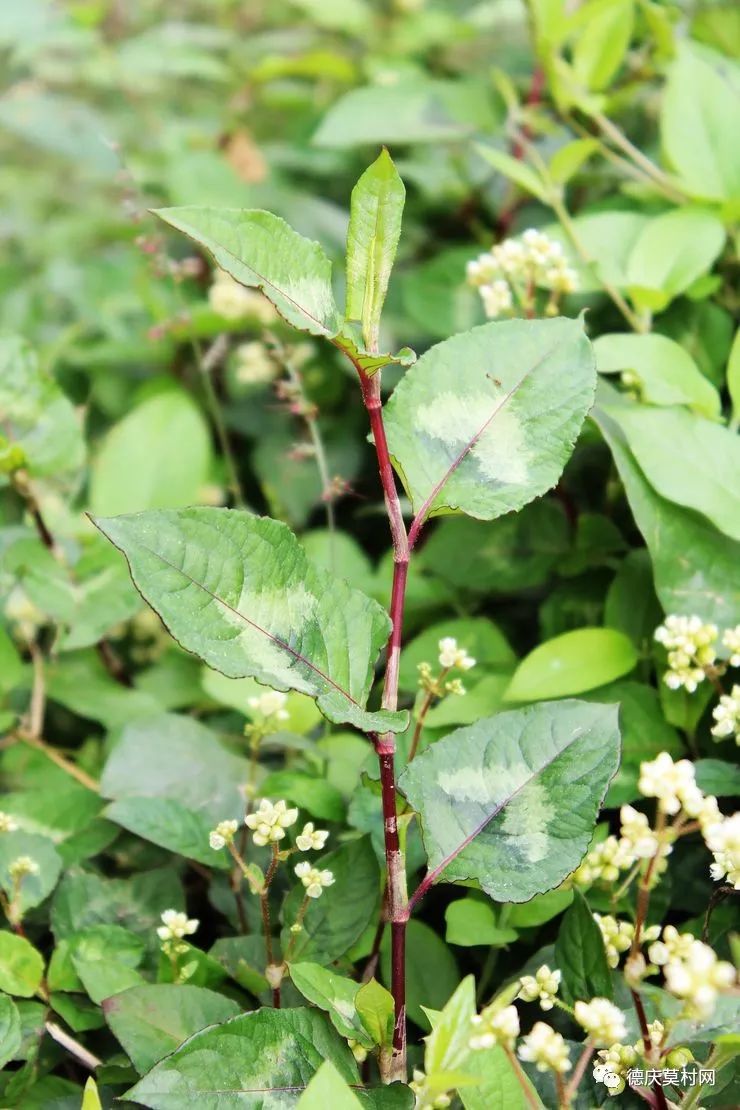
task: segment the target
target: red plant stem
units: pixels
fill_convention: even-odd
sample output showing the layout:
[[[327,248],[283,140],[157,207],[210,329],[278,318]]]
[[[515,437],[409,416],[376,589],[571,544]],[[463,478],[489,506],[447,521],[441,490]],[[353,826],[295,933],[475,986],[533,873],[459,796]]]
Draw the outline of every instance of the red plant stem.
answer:
[[[639,994],[636,990],[631,988],[631,994],[637,1015],[642,1037],[645,1054],[650,1050],[651,1043],[648,1024],[646,1015],[642,1000]],[[666,1097],[661,1087],[658,1085],[653,1093],[654,1099],[654,1104],[658,1110],[668,1110]]]
[[[394,760],[396,745],[394,733],[389,732],[372,737],[379,759],[387,881],[387,915],[391,928],[391,991],[394,1001],[394,1023],[393,1050],[386,1081],[406,1080],[405,938],[408,915],[405,864],[398,833]],[[364,404],[367,410],[376,452],[393,545],[394,568],[389,613],[392,626],[388,644],[382,704],[383,708],[393,711],[397,708],[400,654],[403,630],[403,619],[410,549],[400,504],[384,426],[382,410],[380,372],[368,377],[358,366]]]

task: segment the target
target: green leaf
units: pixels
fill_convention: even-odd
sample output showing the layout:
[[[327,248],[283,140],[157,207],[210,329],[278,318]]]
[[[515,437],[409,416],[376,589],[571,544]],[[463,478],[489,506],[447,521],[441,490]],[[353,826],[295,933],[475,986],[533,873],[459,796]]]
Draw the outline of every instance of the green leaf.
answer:
[[[572,695],[603,685],[631,671],[637,662],[637,653],[631,640],[621,632],[607,628],[582,628],[558,636],[541,644],[521,661],[506,691],[505,700],[511,702],[535,701]]]
[[[345,806],[340,792],[324,779],[302,772],[283,770],[268,775],[259,786],[263,796],[285,798],[318,820],[333,821],[341,821],[345,814]]]
[[[4,626],[0,623],[0,693],[6,693],[13,689],[21,680],[23,673],[23,664],[14,643]]]
[[[333,336],[339,329],[339,319],[331,284],[331,262],[320,245],[303,237],[278,216],[261,210],[197,207],[181,207],[155,210],[160,218],[198,243],[212,256],[217,265],[243,285],[261,290],[274,305],[287,322],[299,329],[314,335]]]
[[[516,930],[498,925],[495,907],[488,901],[471,896],[454,901],[448,905],[445,912],[446,928],[446,939],[448,943],[466,947],[480,946],[501,947],[514,942],[518,938]]]
[[[570,142],[559,148],[550,160],[549,173],[553,180],[559,184],[566,184],[580,169],[589,158],[599,150],[599,141],[594,139],[579,139]]]
[[[476,660],[476,673],[510,673],[516,662],[516,655],[504,634],[495,623],[484,617],[461,617],[435,623],[404,646],[399,669],[399,684],[401,690],[411,693],[418,689],[419,673],[418,668],[420,663],[427,662],[434,668],[438,666],[439,642],[441,638],[452,637]]]
[[[732,417],[734,426],[737,427],[740,423],[740,328],[735,335],[727,365],[727,387],[732,404]]]
[[[613,405],[605,409],[608,415],[618,422],[637,462],[651,486],[664,498],[703,514],[724,534],[740,541],[740,438],[724,427],[681,408],[664,409],[632,405]],[[680,445],[680,451],[666,452],[666,444]]]
[[[71,963],[85,990],[94,1003],[100,1003],[106,998],[128,988],[143,983],[142,975],[136,970],[144,959],[145,945],[141,938],[119,925],[113,924],[102,924],[88,928],[69,938],[69,956]]]
[[[496,901],[522,902],[559,884],[577,866],[589,845],[596,816],[619,760],[618,707],[572,701],[542,702],[522,709],[504,713],[451,733],[417,758],[400,777],[399,786],[420,815],[429,864],[427,879],[453,881],[473,879]]]
[[[6,994],[0,994],[0,1069],[4,1068],[7,1063],[13,1059],[21,1045],[22,1038],[21,1033],[21,1022],[18,1008],[10,997]]]
[[[309,962],[290,962],[290,977],[296,988],[307,1000],[325,1011],[339,1034],[348,1039],[354,1039],[369,1049],[375,1043],[363,1024],[357,1011],[356,1002],[360,984],[318,964]]]
[[[299,1110],[325,1110],[328,1105],[334,1110],[361,1110],[363,1104],[330,1060],[326,1060],[320,1066],[296,1104]]]
[[[402,379],[384,410],[389,449],[419,520],[456,509],[486,521],[523,506],[555,485],[569,456],[594,396],[595,374],[593,356],[581,321],[560,318],[543,321],[516,320],[488,323],[431,348]]]
[[[424,1066],[428,1085],[434,1088],[435,1076],[441,1073],[457,1071],[465,1064],[471,1052],[469,1045],[472,1018],[476,1012],[475,980],[471,974],[463,979],[434,1022],[432,1031],[425,1039]]]
[[[394,1024],[394,1004],[393,995],[372,977],[368,982],[364,983],[357,992],[355,1003],[358,1015],[373,1044],[388,1046],[392,1043]]]
[[[704,620],[727,626],[737,623],[740,606],[740,543],[725,536],[710,525],[699,513],[681,507],[659,496],[645,478],[628,446],[619,425],[600,406],[594,417],[610,447],[638,527],[645,538],[654,568],[656,591],[666,612],[695,613]]]
[[[106,999],[102,1004],[106,1022],[140,1074],[146,1073],[160,1060],[175,1050],[192,1035],[209,1026],[224,1022],[240,1013],[240,1007],[237,1002],[205,988],[184,984],[148,984],[130,988]]]
[[[622,63],[629,45],[634,26],[634,0],[592,0],[577,11],[576,19],[585,26],[577,40],[573,53],[573,66],[576,77],[590,90],[601,90],[606,88]]]
[[[297,936],[289,931],[296,919],[305,894],[302,885],[295,886],[285,902],[282,915],[283,922],[282,943],[284,952],[293,939],[292,956],[299,960],[328,964],[342,956],[358,939],[376,912],[380,897],[378,864],[368,837],[346,843],[335,851],[321,857],[314,865],[320,868],[332,870],[335,882],[317,899],[311,899],[303,920],[303,929]]]
[[[62,859],[49,838],[29,833],[19,829],[18,831],[5,833],[0,836],[0,885],[8,897],[12,896],[14,885],[10,872],[11,863],[19,857],[28,855],[36,864],[39,870],[35,873],[24,876],[16,902],[16,907],[23,914],[41,904],[55,888],[62,869]]]
[[[647,685],[633,681],[620,681],[596,691],[588,697],[599,701],[608,700],[620,703],[619,717],[622,746],[620,767],[610,786],[606,802],[607,806],[617,806],[634,801],[641,796],[637,787],[641,762],[656,758],[661,751],[666,751],[676,760],[684,755],[684,746],[676,730],[666,721],[661,708],[657,692]]]
[[[551,920],[558,915],[572,903],[573,897],[573,889],[563,886],[536,896],[527,902],[509,907],[507,914],[507,920],[512,928],[528,928],[538,926]]]
[[[627,265],[627,282],[632,298],[638,306],[661,312],[670,301],[682,293],[698,278],[709,270],[721,251],[725,241],[725,229],[717,216],[706,210],[688,207],[672,210],[650,221],[633,246]]]
[[[686,185],[696,196],[722,200],[740,197],[740,153],[736,139],[740,128],[740,74],[737,64],[729,58],[693,42],[683,41],[678,43],[677,55],[670,66],[661,111],[661,141],[667,158]]]
[[[87,1080],[83,1093],[83,1097],[81,1110],[104,1110],[100,1099],[97,1084],[91,1075]]]
[[[199,1110],[259,1110],[269,1105],[288,1105],[301,1093],[324,1060],[330,1060],[347,1083],[357,1083],[356,1066],[349,1050],[319,1012],[306,1009],[262,1009],[241,1015],[224,1023],[197,1032],[182,1045],[155,1065],[124,1097],[154,1110],[176,1110],[189,1102],[196,1104]]]
[[[370,350],[375,350],[383,305],[400,235],[405,193],[403,183],[388,152],[384,149],[377,159],[360,178],[353,190],[347,242],[346,284],[346,318],[361,323],[365,346]]]
[[[573,903],[563,918],[555,941],[555,966],[563,972],[561,992],[566,1002],[572,1003],[577,1000],[589,1000],[594,997],[613,998],[613,987],[601,932],[582,894],[576,890]]]
[[[211,466],[210,434],[201,412],[185,392],[172,389],[146,400],[131,410],[107,435],[92,467],[90,501],[92,513],[118,514],[144,510],[185,506],[199,500],[200,489],[207,483]]]
[[[740,796],[740,767],[722,760],[714,759],[699,759],[694,765],[697,784],[704,794],[710,794],[720,797],[735,797]]]
[[[531,1110],[535,1107],[544,1109],[544,1105],[528,1080],[529,1098],[525,1093],[511,1063],[500,1046],[489,1049],[472,1053],[466,1062],[465,1069],[470,1076],[479,1079],[477,1085],[465,1086],[460,1089],[459,1096],[466,1110]]]
[[[379,604],[311,565],[292,532],[284,524],[238,511],[203,508],[95,520],[98,527],[127,557],[135,584],[160,615],[173,637],[211,666],[232,678],[251,676],[279,690],[294,689],[316,698],[320,710],[334,723],[350,723],[366,731],[406,728],[406,713],[364,711],[374,673],[374,662],[389,633],[389,619]]]
[[[638,377],[641,399],[655,405],[684,405],[711,419],[719,417],[721,404],[718,392],[701,372],[689,353],[677,343],[665,336],[656,333],[639,335],[619,333],[600,336],[593,344],[598,372],[606,375],[628,371]]]
[[[22,452],[25,468],[31,476],[52,479],[62,476],[68,477],[85,463],[85,450],[80,421],[72,404],[63,393],[52,376],[40,368],[36,354],[26,342],[18,337],[0,337],[0,413],[2,417],[2,438]]]
[[[26,998],[32,997],[40,985],[44,969],[44,962],[41,955],[26,938],[3,930],[0,934],[0,990],[8,994]]]
[[[476,149],[478,154],[497,171],[545,204],[547,204],[549,195],[547,184],[542,177],[521,160],[499,149],[487,146],[477,145]]]

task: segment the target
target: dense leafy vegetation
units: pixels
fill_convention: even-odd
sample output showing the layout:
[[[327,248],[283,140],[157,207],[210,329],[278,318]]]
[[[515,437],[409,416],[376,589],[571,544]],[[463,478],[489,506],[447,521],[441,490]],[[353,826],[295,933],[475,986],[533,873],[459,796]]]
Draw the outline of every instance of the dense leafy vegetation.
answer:
[[[0,49],[10,81],[0,100],[4,258],[0,271],[0,760],[6,790],[0,808],[0,1100],[5,1107],[96,1110],[116,1102],[158,1108],[483,1108],[732,1107],[739,1103],[736,896],[740,883],[737,746],[740,736],[740,345],[736,331],[740,196],[740,21],[731,3],[699,7],[643,0],[533,0],[526,6],[498,0],[185,0],[174,13],[147,1],[28,0],[0,12]]]

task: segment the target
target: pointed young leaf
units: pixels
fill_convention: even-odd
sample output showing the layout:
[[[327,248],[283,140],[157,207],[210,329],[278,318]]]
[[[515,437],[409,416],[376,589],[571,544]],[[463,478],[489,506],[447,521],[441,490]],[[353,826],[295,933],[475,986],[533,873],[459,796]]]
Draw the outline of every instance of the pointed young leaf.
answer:
[[[347,241],[347,283],[346,316],[349,320],[361,322],[365,346],[371,350],[376,347],[381,314],[400,234],[405,194],[404,185],[387,150],[383,150],[376,160],[363,174],[352,191],[350,220]]]
[[[469,1045],[471,1020],[476,1011],[475,981],[472,974],[463,979],[434,1022],[432,1032],[425,1039],[424,1070],[432,1083],[436,1074],[460,1069],[465,1070],[465,1063],[471,1052]]]
[[[490,896],[501,902],[522,902],[559,884],[577,866],[588,848],[596,816],[619,760],[618,706],[568,700],[539,703],[521,710],[503,713],[451,733],[417,758],[400,777],[399,786],[420,815],[429,864],[425,887],[439,878],[449,882],[475,878]]]
[[[418,520],[456,509],[486,521],[518,509],[550,489],[559,478],[593,400],[596,380],[593,354],[580,320],[560,318],[554,320],[493,322],[454,337],[430,349],[402,379],[386,407],[385,423],[391,455],[410,497]]]
[[[277,1010],[265,1009],[249,1012],[196,1033],[158,1063],[124,1097],[153,1110],[177,1110],[189,1104],[203,1110],[250,1110],[293,1105],[323,1061],[329,1058],[345,1082],[358,1083],[356,1066],[350,1051],[322,1014],[315,1010],[299,1008]]]
[[[356,997],[356,1003],[357,1011],[364,1028],[370,1036],[374,1044],[388,1045],[392,1043],[394,1024],[394,1002],[392,994],[376,980],[372,978],[361,986]]]
[[[389,634],[389,620],[381,605],[310,563],[293,533],[284,524],[241,511],[207,508],[191,508],[95,519],[98,528],[126,555],[135,584],[180,644],[232,679],[251,676],[278,690],[294,689],[314,697],[323,713],[335,723],[350,723],[365,731],[403,730],[407,717],[406,713],[368,712],[364,708],[374,676],[374,663]]]
[[[326,1060],[322,1064],[298,1100],[297,1110],[326,1110],[328,1105],[334,1110],[362,1110],[363,1104],[346,1081],[340,1074],[330,1060]]]
[[[319,244],[303,237],[278,216],[261,210],[197,207],[158,209],[155,213],[170,225],[186,234],[205,249],[219,266],[243,285],[259,289],[267,296],[288,323],[313,335],[333,336],[338,330],[339,320],[331,284],[331,262]]]

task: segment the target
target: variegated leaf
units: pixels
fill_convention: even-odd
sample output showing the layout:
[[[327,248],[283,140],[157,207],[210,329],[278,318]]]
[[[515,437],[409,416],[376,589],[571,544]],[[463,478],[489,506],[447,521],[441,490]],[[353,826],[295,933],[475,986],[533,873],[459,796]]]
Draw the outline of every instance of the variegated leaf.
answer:
[[[541,703],[517,711],[502,713],[450,734],[415,760],[401,776],[399,786],[420,815],[430,869],[426,882],[476,879],[490,896],[501,902],[522,902],[559,884],[579,863],[588,848],[598,811],[619,762],[618,706],[567,700]]]
[[[191,508],[95,519],[97,526],[126,555],[135,584],[181,645],[230,678],[254,677],[277,690],[293,689],[316,698],[320,710],[334,723],[349,723],[366,731],[403,730],[408,714],[365,710],[377,656],[388,638],[391,623],[381,605],[311,564],[293,533],[284,524],[240,511],[211,508]]]
[[[481,519],[491,519],[520,508],[552,487],[558,480],[593,400],[596,380],[594,357],[581,320],[561,318],[550,320],[514,320],[489,323],[440,343],[424,354],[398,385],[384,412],[390,452],[420,520],[456,509]]]

